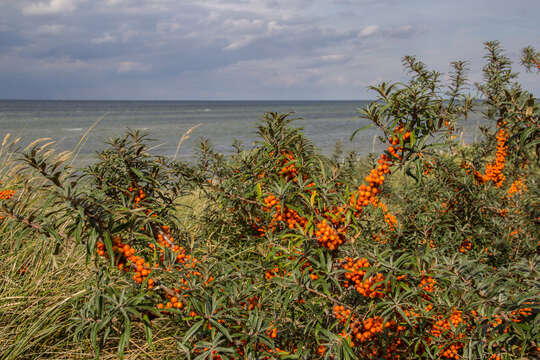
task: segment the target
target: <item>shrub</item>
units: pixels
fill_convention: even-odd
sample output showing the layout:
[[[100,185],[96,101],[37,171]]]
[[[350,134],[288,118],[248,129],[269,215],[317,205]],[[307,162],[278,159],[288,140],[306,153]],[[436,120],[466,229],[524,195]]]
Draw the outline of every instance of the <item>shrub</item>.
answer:
[[[34,147],[25,153],[26,174],[40,174],[40,184],[25,183],[50,195],[52,209],[37,217],[15,214],[8,198],[1,200],[2,211],[13,219],[52,235],[59,244],[70,237],[85,245],[97,277],[88,295],[75,303],[80,313],[73,323],[73,335],[90,338],[98,357],[100,349],[118,335],[118,353],[121,358],[135,323],[142,325],[151,344],[154,325],[165,319],[175,326],[178,355],[199,359],[346,359],[361,358],[376,359],[443,358],[508,359],[538,356],[538,233],[537,195],[539,110],[534,97],[514,83],[510,64],[497,42],[488,42],[484,83],[477,85],[483,95],[486,117],[496,122],[495,130],[485,129],[486,141],[465,146],[455,143],[456,131],[475,103],[465,94],[467,63],[453,62],[449,86],[442,85],[440,75],[413,57],[404,57],[404,66],[412,73],[409,83],[384,83],[372,89],[379,98],[360,113],[380,129],[386,150],[376,158],[365,161],[324,157],[292,122],[291,114],[267,113],[258,129],[259,141],[252,150],[235,143],[236,153],[228,159],[214,152],[207,141],[201,142],[199,163],[192,165],[182,164],[149,154],[145,137],[135,131],[111,142],[96,164],[75,172]],[[192,218],[177,205],[186,194],[200,195],[204,208]],[[200,224],[200,230],[194,234],[182,226],[191,220]]]

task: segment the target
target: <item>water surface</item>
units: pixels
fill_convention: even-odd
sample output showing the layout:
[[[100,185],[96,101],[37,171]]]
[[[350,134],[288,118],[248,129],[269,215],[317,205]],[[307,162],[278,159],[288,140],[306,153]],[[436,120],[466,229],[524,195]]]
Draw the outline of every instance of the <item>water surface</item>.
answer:
[[[0,137],[9,132],[13,136],[22,137],[22,144],[26,144],[37,138],[49,137],[57,141],[57,148],[61,150],[73,150],[85,132],[96,120],[101,119],[97,126],[90,132],[87,141],[81,149],[80,156],[81,161],[88,161],[93,158],[96,151],[104,148],[104,142],[111,137],[120,136],[128,129],[138,129],[150,133],[152,138],[158,140],[153,144],[157,153],[173,157],[179,140],[186,131],[195,125],[201,124],[182,145],[178,158],[188,160],[196,157],[196,146],[202,137],[208,138],[216,150],[223,153],[231,153],[232,149],[231,145],[234,139],[241,141],[245,147],[251,147],[256,139],[256,127],[265,112],[295,112],[294,116],[304,118],[294,123],[299,127],[303,127],[306,134],[324,154],[331,154],[337,141],[341,142],[345,151],[353,150],[362,155],[382,149],[379,143],[374,145],[375,130],[371,129],[360,133],[351,143],[348,139],[354,130],[367,124],[367,120],[359,119],[358,109],[368,104],[367,101],[101,101],[26,101],[0,100]],[[464,141],[468,142],[478,135],[478,114],[465,124]]]

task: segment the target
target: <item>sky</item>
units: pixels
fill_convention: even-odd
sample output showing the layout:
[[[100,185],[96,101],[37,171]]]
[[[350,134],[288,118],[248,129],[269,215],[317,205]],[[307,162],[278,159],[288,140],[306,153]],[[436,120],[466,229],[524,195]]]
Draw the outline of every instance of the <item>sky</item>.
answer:
[[[520,82],[528,90],[540,95],[540,76],[526,73],[519,65],[520,50],[528,44],[540,49],[540,0],[202,0],[0,0],[0,99],[252,100],[306,100],[369,99],[374,97],[367,87],[384,81],[395,81],[407,79],[400,62],[404,55],[415,55],[430,67],[446,74],[452,60],[469,60],[471,81],[481,81],[483,41],[500,40],[520,74]]]

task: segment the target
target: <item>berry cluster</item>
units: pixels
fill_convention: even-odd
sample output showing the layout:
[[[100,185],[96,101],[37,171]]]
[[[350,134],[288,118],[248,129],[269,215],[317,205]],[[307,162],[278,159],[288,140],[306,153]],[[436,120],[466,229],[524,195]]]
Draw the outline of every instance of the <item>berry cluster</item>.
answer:
[[[166,293],[166,297],[169,301],[164,304],[162,303],[158,303],[157,305],[158,309],[162,310],[163,309],[172,309],[170,308],[182,309],[184,305],[183,304],[178,298],[177,296],[173,296]]]
[[[329,211],[325,206],[323,210],[324,211],[323,216],[334,224],[334,226],[338,226],[341,224],[345,223],[346,219],[345,214],[345,208],[342,206],[333,206]]]
[[[188,279],[193,276],[202,277],[201,273],[195,269],[199,263],[197,259],[186,253],[184,248],[175,244],[175,239],[172,235],[168,225],[159,226],[151,222],[141,229],[148,230],[149,234],[153,234],[157,243],[149,242],[147,247],[154,252],[154,257],[159,259],[156,263],[152,265],[142,256],[135,255],[137,251],[134,247],[126,243],[122,242],[119,236],[113,237],[113,243],[112,250],[114,254],[114,263],[118,270],[126,272],[133,271],[133,280],[140,285],[146,281],[148,289],[152,289],[156,288],[156,280],[148,277],[153,269],[158,272],[170,272],[174,270],[185,273],[183,277],[178,278],[179,288],[168,289],[161,284],[161,288],[165,290],[164,296],[167,301],[163,303],[158,303],[157,308],[168,314],[167,309],[181,309],[185,306],[179,299],[181,292],[190,290]],[[127,190],[131,193],[137,193],[137,196],[133,198],[134,206],[141,207],[139,203],[145,199],[146,195],[142,189],[138,189],[130,186]],[[106,250],[106,246],[103,242],[99,241],[96,246],[98,255],[108,257]],[[144,213],[149,216],[155,217],[158,216],[149,209],[145,209]],[[206,286],[214,279],[210,276],[205,283]],[[172,263],[165,267],[166,258]],[[166,252],[171,255],[174,257],[166,256]]]
[[[391,147],[390,145],[387,149],[387,150],[392,156],[398,159],[401,159],[401,154],[403,151],[403,147],[397,145],[401,142],[400,141],[397,134],[401,134],[402,136],[403,143],[404,143],[410,140],[411,134],[409,131],[405,131],[404,126],[401,124],[395,128],[394,133],[395,134],[390,140]]]
[[[515,195],[519,195],[524,193],[528,190],[527,189],[526,183],[524,179],[520,177],[511,184],[507,191],[507,196],[510,198],[514,197]]]
[[[265,206],[263,209],[263,211],[268,213],[273,212],[271,220],[267,227],[263,226],[256,227],[260,234],[263,235],[269,230],[274,231],[277,229],[280,222],[285,222],[288,229],[294,229],[299,228],[304,229],[307,224],[307,219],[299,215],[297,211],[287,208],[286,206],[282,207],[279,200],[273,195],[268,195],[264,200]]]
[[[0,200],[9,200],[15,193],[15,191],[13,190],[0,190]],[[4,218],[4,216],[0,216],[0,220]],[[1,180],[0,182],[1,184]]]
[[[377,316],[373,317],[369,317],[362,319],[355,314],[352,314],[350,309],[345,309],[344,305],[335,305],[333,308],[333,313],[338,322],[344,326],[349,325],[349,330],[348,334],[344,329],[339,335],[349,340],[352,347],[353,346],[370,341],[380,334],[386,329],[395,327],[395,322],[391,321],[384,322],[383,319]],[[372,355],[376,355],[377,351],[376,350]]]
[[[256,307],[259,308],[260,307],[259,302],[259,298],[256,294],[255,296],[250,297],[247,302],[242,302],[238,303],[243,307],[241,308],[246,309],[250,311],[256,308]]]
[[[344,287],[347,288],[353,286],[360,295],[373,299],[374,298],[380,298],[384,297],[385,281],[383,274],[377,272],[375,275],[367,277],[365,276],[370,266],[370,264],[367,259],[363,258],[355,260],[346,256],[345,261],[342,265],[342,268],[346,270],[345,275]]]
[[[424,291],[428,293],[432,293],[434,291],[436,283],[436,280],[429,276],[423,276],[421,280],[420,285],[419,287]]]
[[[277,336],[277,328],[273,327],[270,327],[266,332],[267,335],[271,338],[276,338]]]
[[[129,188],[128,186],[128,192],[136,194],[134,198],[135,205],[139,203],[146,198],[146,193],[140,188],[138,189],[134,187],[130,186]]]
[[[284,269],[281,271],[281,275],[280,273],[280,269],[277,265],[272,268],[266,271],[265,274],[265,278],[266,280],[270,280],[277,276],[282,277],[289,276],[290,274],[290,272],[289,272]]]
[[[0,190],[0,200],[9,200],[15,193],[15,191],[13,190]]]
[[[378,194],[380,194],[382,186],[386,178],[385,175],[390,174],[390,167],[394,159],[401,159],[401,155],[404,150],[402,146],[398,146],[399,142],[397,134],[402,134],[403,143],[409,141],[411,134],[409,131],[405,132],[403,126],[398,125],[394,131],[394,135],[390,140],[390,146],[386,149],[390,156],[382,154],[378,160],[378,164],[377,168],[371,170],[370,174],[365,179],[366,183],[359,186],[358,191],[352,194],[349,200],[349,206],[354,209],[356,217],[360,215],[365,207],[370,204],[374,206],[379,205]],[[391,214],[387,212],[386,206],[380,205],[385,215],[385,220],[391,231],[395,231],[397,224],[397,219]]]
[[[358,187],[358,191],[352,194],[350,198],[349,205],[356,210],[356,215],[358,215],[362,212],[363,208],[367,206],[371,203],[371,204],[376,205],[377,201],[376,195],[379,191],[378,187],[367,185],[367,186],[363,184]],[[370,181],[373,178],[369,177]],[[384,182],[384,175],[383,177],[382,177]],[[380,177],[377,179],[381,179]]]
[[[461,244],[459,251],[459,252],[464,253],[465,253],[472,249],[472,243],[469,239],[465,239]]]
[[[294,179],[298,175],[298,171],[295,166],[294,163],[294,159],[295,161],[293,154],[290,152],[282,152],[283,159],[282,160],[282,167],[279,173],[284,177],[288,179]]]
[[[395,216],[388,212],[388,210],[385,204],[381,202],[379,202],[377,207],[381,208],[384,214],[384,219],[388,226],[390,230],[390,231],[394,231],[397,229],[398,223],[397,219]]]
[[[507,153],[507,148],[506,142],[509,136],[508,132],[503,128],[501,124],[497,124],[500,126],[496,136],[497,142],[497,148],[495,158],[493,162],[486,165],[485,175],[475,171],[475,176],[478,182],[483,183],[490,181],[493,181],[496,187],[501,187],[506,177],[503,173],[505,165],[505,161]]]
[[[276,266],[270,269],[265,272],[265,278],[266,280],[270,280],[279,274],[279,266],[276,265]]]
[[[377,168],[371,170],[370,174],[365,179],[367,185],[364,184],[360,185],[357,192],[352,194],[349,201],[349,205],[355,210],[357,216],[361,214],[363,208],[371,204],[375,206],[378,203],[377,196],[381,191],[380,190],[385,180],[385,175],[390,173],[389,167],[391,163],[390,159],[386,154],[382,154],[379,159]],[[393,149],[393,147],[389,147],[388,149]]]
[[[360,216],[364,208],[370,204],[380,207],[384,213],[384,218],[391,231],[395,231],[398,224],[396,217],[389,213],[385,205],[379,202],[378,195],[385,180],[385,175],[390,174],[391,156],[400,159],[403,147],[398,145],[400,140],[397,135],[401,133],[404,143],[410,139],[410,132],[405,132],[403,126],[397,126],[394,132],[395,134],[390,140],[391,145],[387,149],[390,156],[382,154],[378,161],[378,166],[370,172],[366,179],[367,184],[361,184],[356,192],[351,195],[349,201],[349,206],[353,209],[356,216]],[[346,228],[342,226],[346,220],[345,212],[347,206],[335,206],[329,211],[324,209],[323,220],[316,223],[315,237],[320,245],[334,251],[344,243]],[[262,211],[269,212],[274,212],[271,220],[268,226],[254,226],[261,236],[269,230],[275,231],[280,221],[286,221],[288,229],[293,229],[299,226],[302,230],[307,224],[307,219],[301,216],[294,210],[282,207],[278,199],[273,195],[269,195],[264,200],[265,206]],[[296,179],[297,173],[296,168],[290,162],[294,160],[292,153],[282,152],[285,162],[279,174],[286,175],[288,179]],[[310,183],[306,188],[314,187],[314,183]],[[272,151],[269,156],[274,156]],[[313,194],[313,190],[307,189]]]
[[[454,309],[449,317],[445,319],[442,315],[436,316],[437,319],[430,329],[430,333],[432,336],[427,339],[428,344],[436,338],[446,338],[446,341],[438,345],[441,357],[448,359],[460,359],[459,351],[465,346],[463,342],[457,341],[465,337],[462,332],[457,333],[458,326],[464,322],[461,311]],[[449,344],[446,342],[452,342]]]
[[[344,241],[344,234],[342,231],[334,229],[328,222],[325,218],[322,221],[317,223],[316,226],[317,229],[315,233],[315,238],[316,236],[318,242],[321,246],[326,247],[331,250],[336,250]]]
[[[296,168],[294,163],[295,159],[293,153],[289,151],[281,151],[281,155],[278,160],[278,164],[276,166],[276,170],[278,170],[280,175],[284,178],[291,180],[291,179],[295,180],[298,174],[298,170]],[[275,158],[275,152],[273,151],[269,153],[270,158]],[[258,175],[260,179],[264,178],[264,172]]]
[[[510,317],[512,321],[517,323],[522,322],[524,318],[528,317],[533,315],[533,310],[530,306],[525,308],[521,308],[516,310],[511,311]]]
[[[133,279],[136,283],[141,284],[146,280],[151,271],[151,265],[142,257],[135,255],[136,249],[121,241],[120,237],[115,237],[113,240],[113,244],[112,249],[114,254],[114,262],[118,269],[125,272],[132,270],[134,270]],[[97,242],[97,255],[108,257],[105,244],[102,242]],[[155,281],[152,279],[148,279],[148,287],[149,289],[153,288]]]

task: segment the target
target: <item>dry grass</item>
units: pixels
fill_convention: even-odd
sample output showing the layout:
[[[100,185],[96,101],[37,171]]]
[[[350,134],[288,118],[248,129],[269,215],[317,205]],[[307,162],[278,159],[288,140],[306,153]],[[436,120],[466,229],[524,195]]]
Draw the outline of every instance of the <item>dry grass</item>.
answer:
[[[96,269],[92,261],[87,264],[84,246],[68,239],[61,242],[9,217],[0,218],[0,360],[29,359],[94,359],[95,355],[89,340],[79,341],[74,339],[70,330],[74,323],[73,318],[78,315],[78,305],[85,300],[91,283],[95,283]],[[45,193],[27,191],[24,185],[25,181],[35,181],[27,173],[21,172],[18,157],[14,152],[13,139],[6,138],[0,145],[0,188],[16,189],[15,202],[19,197],[24,198],[25,207],[16,208],[17,213],[25,214],[46,209],[49,201]],[[124,359],[155,359],[178,358],[176,347],[175,326],[166,319],[154,319],[153,349],[146,342],[146,337],[143,329],[133,329],[130,343],[125,352]],[[179,211],[182,215],[191,214],[197,207],[197,196],[188,196],[180,202]],[[117,339],[112,337],[109,344],[101,352],[99,359],[117,359]],[[196,231],[194,223],[186,220],[184,224],[189,231]],[[47,144],[41,148],[46,152],[51,144]]]
[[[41,359],[45,358],[64,359],[91,359],[96,356],[88,340],[81,342],[73,339],[70,333],[73,317],[77,316],[77,303],[84,300],[89,284],[95,280],[95,270],[92,262],[86,264],[84,250],[82,246],[71,243],[63,245],[55,255],[55,241],[22,226],[8,227],[4,222],[0,227],[0,302],[0,359]],[[126,350],[124,359],[156,359],[177,358],[175,345],[176,340],[174,324],[166,319],[154,319],[153,348],[148,347],[143,329],[134,329],[129,346]],[[105,348],[100,355],[100,359],[117,359],[115,339],[111,338],[109,347]],[[3,219],[2,222],[14,220]]]

